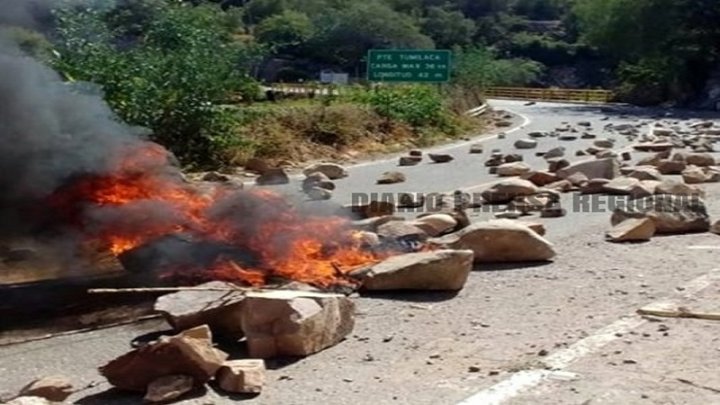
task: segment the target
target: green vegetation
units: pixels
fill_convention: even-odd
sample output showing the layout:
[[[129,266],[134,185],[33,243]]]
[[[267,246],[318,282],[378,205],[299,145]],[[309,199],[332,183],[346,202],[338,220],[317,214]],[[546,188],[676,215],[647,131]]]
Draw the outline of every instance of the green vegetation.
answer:
[[[627,100],[639,103],[648,104],[669,100],[682,100],[694,97],[705,82],[709,74],[720,62],[720,2],[712,0],[607,0],[603,1],[577,0],[573,10],[577,18],[582,40],[602,51],[607,58],[610,65],[615,66],[621,94]]]
[[[47,27],[38,32],[16,27],[0,27],[29,54],[53,66],[70,81],[91,82],[100,86],[108,103],[123,121],[151,129],[153,139],[171,149],[185,164],[202,166],[235,163],[253,155],[297,158],[318,151],[351,149],[371,138],[373,146],[401,142],[422,143],[460,134],[467,123],[461,111],[482,102],[482,91],[490,86],[559,86],[614,88],[623,100],[644,104],[696,99],[710,75],[720,64],[720,1],[710,0],[363,0],[119,0],[113,3],[75,0],[56,3]],[[453,50],[452,82],[441,90],[434,86],[385,86],[370,90],[364,82],[366,52],[372,48],[444,48]],[[261,81],[315,81],[323,69],[347,72],[359,85],[336,96],[317,96],[314,100],[270,102],[262,99]]]
[[[108,11],[95,9],[72,7],[56,10],[57,28],[56,50],[60,56],[52,60],[54,67],[71,79],[101,84],[107,101],[121,119],[131,124],[151,128],[155,140],[170,148],[181,160],[198,164],[212,163],[224,149],[242,140],[227,136],[232,127],[232,121],[226,112],[215,107],[234,92],[240,93],[257,92],[257,87],[241,68],[252,59],[254,50],[250,46],[231,40],[232,28],[227,22],[225,14],[216,6],[170,5],[161,1],[147,2],[132,1]]]

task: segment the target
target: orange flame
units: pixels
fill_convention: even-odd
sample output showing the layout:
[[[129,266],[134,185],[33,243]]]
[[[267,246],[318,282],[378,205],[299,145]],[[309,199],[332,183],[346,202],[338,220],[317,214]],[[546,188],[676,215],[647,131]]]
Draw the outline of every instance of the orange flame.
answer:
[[[52,196],[51,205],[62,212],[71,222],[108,246],[109,251],[117,256],[165,235],[187,232],[207,240],[219,242],[251,251],[258,257],[262,268],[244,268],[242,264],[221,259],[207,269],[192,269],[191,273],[199,273],[198,280],[214,280],[237,281],[256,286],[266,284],[268,277],[278,277],[324,286],[343,283],[343,275],[353,269],[379,261],[384,258],[362,248],[360,239],[352,229],[349,220],[338,217],[306,217],[301,215],[280,196],[266,189],[243,191],[243,197],[262,210],[268,207],[273,215],[260,219],[251,217],[257,213],[247,212],[245,218],[233,208],[227,209],[235,219],[214,215],[213,210],[224,198],[233,199],[232,192],[219,186],[204,194],[184,182],[168,163],[168,153],[160,146],[149,143],[138,149],[128,150],[118,161],[112,164],[108,174],[87,176],[75,181]],[[87,213],[93,209],[100,210],[120,208],[122,215],[110,221],[104,221],[101,227],[88,222]],[[149,203],[160,206],[164,212],[174,213],[169,218],[159,219],[141,205]],[[129,215],[132,207],[138,207],[139,216]],[[249,228],[242,228],[245,221],[255,224]]]

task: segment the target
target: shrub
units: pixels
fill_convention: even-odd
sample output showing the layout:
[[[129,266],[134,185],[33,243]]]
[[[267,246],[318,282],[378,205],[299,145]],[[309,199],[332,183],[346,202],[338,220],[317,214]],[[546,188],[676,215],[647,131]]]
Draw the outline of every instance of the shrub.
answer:
[[[575,60],[577,49],[576,45],[571,44],[545,36],[523,32],[512,35],[509,49],[512,54],[537,61],[546,65],[559,65],[571,63]]]
[[[245,97],[252,97],[252,93],[257,91],[250,78],[243,74],[239,68],[252,54],[251,49],[232,41],[220,9],[212,5],[190,6],[185,4],[153,3],[154,18],[132,26],[132,34],[139,36],[128,39],[127,24],[123,23],[121,32],[115,27],[119,17],[132,18],[122,13],[83,8],[65,8],[56,10],[58,29],[56,44],[60,57],[54,60],[54,67],[74,79],[98,83],[102,86],[107,101],[120,118],[132,124],[150,128],[153,132],[152,139],[168,147],[186,164],[199,165],[213,165],[223,149],[240,140],[230,135],[234,116],[218,106],[233,93],[242,92]]]
[[[499,59],[492,50],[486,48],[473,48],[463,52],[457,51],[455,55],[454,83],[467,88],[481,90],[491,86],[525,85],[536,79],[543,70],[543,66],[537,62],[525,59]]]
[[[377,113],[384,117],[402,121],[414,127],[425,127],[429,126],[442,127],[449,127],[451,123],[448,113],[445,107],[443,97],[436,88],[425,85],[399,85],[397,86],[378,86],[370,90],[356,91],[353,96],[353,100],[370,105]]]

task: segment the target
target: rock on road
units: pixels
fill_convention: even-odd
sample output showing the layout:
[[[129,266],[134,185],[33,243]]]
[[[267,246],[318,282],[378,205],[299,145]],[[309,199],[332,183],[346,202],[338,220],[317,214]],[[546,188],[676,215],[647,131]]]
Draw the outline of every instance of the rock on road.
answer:
[[[515,403],[519,404],[648,403],[718,403],[718,393],[699,386],[720,388],[720,345],[716,324],[696,320],[645,322],[627,316],[640,307],[662,299],[680,297],[688,281],[707,278],[717,266],[717,251],[705,247],[720,246],[719,236],[708,233],[657,238],[640,245],[607,244],[603,239],[612,214],[608,211],[580,212],[573,210],[572,196],[562,196],[569,216],[555,219],[540,219],[548,229],[547,238],[556,245],[558,254],[554,262],[535,266],[477,266],[463,290],[458,293],[389,293],[357,298],[357,325],[352,335],[343,343],[297,362],[269,363],[268,385],[262,395],[245,401],[251,404],[458,404]],[[602,129],[605,124],[635,123],[662,118],[664,111],[635,108],[539,103],[528,107],[521,102],[495,101],[492,105],[519,113],[516,125],[526,124],[503,139],[487,138],[483,154],[469,154],[469,147],[478,140],[435,148],[456,158],[448,164],[430,164],[426,156],[418,166],[398,168],[396,158],[348,167],[351,176],[336,182],[335,201],[350,204],[353,193],[482,191],[480,185],[497,180],[483,164],[494,148],[506,153],[522,153],[530,167],[546,169],[546,162],[534,153],[565,145],[567,159],[575,161],[574,150],[587,148],[594,140],[561,141],[556,138],[539,138],[537,149],[517,151],[512,144],[532,131],[550,131],[566,122],[590,121],[599,139],[604,137]],[[101,379],[95,368],[129,349],[129,342],[139,336],[168,329],[160,320],[0,348],[0,393],[12,393],[36,377],[57,374],[71,376],[78,387]],[[93,388],[76,394],[70,400],[85,404],[137,404],[137,397],[114,393],[104,381]],[[221,396],[211,390],[205,395],[179,402],[189,404],[226,404],[239,398]],[[720,220],[720,185],[706,185],[710,215]],[[407,182],[389,185],[374,184],[382,173],[396,170],[405,173]],[[600,340],[593,338],[598,332],[619,322],[622,327]],[[561,370],[548,374],[546,362],[560,357]],[[541,375],[543,380],[529,385],[521,379]],[[616,150],[626,146],[624,137],[618,136]],[[474,218],[488,218],[488,213],[476,212]],[[720,285],[714,284],[715,302]],[[692,380],[694,386],[679,380]]]

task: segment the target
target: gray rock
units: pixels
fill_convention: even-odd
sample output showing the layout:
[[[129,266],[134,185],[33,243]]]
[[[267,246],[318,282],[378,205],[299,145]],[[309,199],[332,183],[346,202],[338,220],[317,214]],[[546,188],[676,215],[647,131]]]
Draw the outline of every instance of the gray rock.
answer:
[[[520,149],[532,149],[537,147],[538,143],[538,142],[532,139],[519,139],[521,140],[517,140],[514,144],[515,148]]]
[[[708,232],[711,226],[709,216],[704,201],[698,197],[694,197],[671,195],[657,195],[631,201],[624,207],[616,209],[611,219],[613,226],[632,218],[650,218],[655,225],[657,234],[668,234],[702,232]]]
[[[557,147],[550,150],[543,155],[547,159],[556,158],[560,158],[564,156],[566,151],[567,150],[563,147]]]
[[[576,163],[558,171],[558,176],[562,178],[566,178],[572,174],[579,172],[583,173],[589,178],[601,178],[612,179],[620,175],[620,166],[616,159],[608,158]]]
[[[319,172],[324,174],[331,180],[335,180],[343,178],[348,176],[348,173],[346,169],[340,165],[333,163],[317,163],[310,166],[303,170],[303,173],[307,176],[314,173]]]
[[[431,241],[435,245],[442,246],[452,249],[469,249],[475,253],[475,262],[485,263],[492,262],[521,262],[544,261],[550,260],[556,255],[552,244],[524,224],[513,220],[492,220],[485,222],[477,223],[460,231]]]
[[[414,166],[418,164],[422,161],[422,157],[418,156],[403,156],[399,158],[398,165],[401,166]]]
[[[481,154],[484,152],[484,148],[483,144],[479,143],[477,143],[472,145],[471,145],[469,153],[472,154]]]
[[[369,270],[356,273],[351,275],[361,280],[362,288],[366,290],[450,290],[454,291],[462,289],[472,269],[474,255],[472,250],[436,250],[428,252],[414,253],[390,257],[384,261],[373,266]]]
[[[377,184],[392,184],[401,183],[406,181],[406,177],[403,173],[395,171],[390,171],[382,174],[382,176],[377,180]]]
[[[438,163],[446,163],[450,162],[454,160],[453,156],[448,154],[428,154],[429,157],[433,162]]]
[[[606,239],[612,242],[620,243],[623,242],[631,242],[648,241],[653,237],[656,231],[655,224],[650,218],[629,218],[615,225],[611,230],[606,233]]]
[[[503,203],[507,203],[519,196],[527,196],[532,195],[538,192],[538,187],[529,181],[517,178],[511,178],[494,184],[484,191],[482,192],[482,196],[485,201],[492,204]]]

